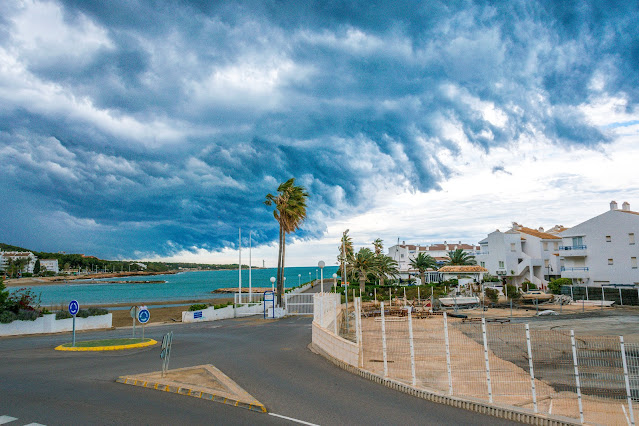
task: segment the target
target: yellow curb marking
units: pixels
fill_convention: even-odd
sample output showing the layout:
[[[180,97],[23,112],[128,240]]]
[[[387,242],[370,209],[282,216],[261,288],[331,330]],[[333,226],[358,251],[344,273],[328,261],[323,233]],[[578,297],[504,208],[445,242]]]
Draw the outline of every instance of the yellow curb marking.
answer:
[[[54,350],[65,351],[103,351],[120,350],[138,348],[146,347],[156,345],[158,342],[152,339],[150,341],[126,345],[103,346],[89,347],[66,347],[62,345],[57,346]]]

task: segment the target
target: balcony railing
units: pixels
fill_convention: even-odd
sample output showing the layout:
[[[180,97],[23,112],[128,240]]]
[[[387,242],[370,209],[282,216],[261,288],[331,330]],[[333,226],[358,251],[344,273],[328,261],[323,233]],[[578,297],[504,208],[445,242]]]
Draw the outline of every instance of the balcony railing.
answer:
[[[587,246],[585,245],[578,245],[574,246],[561,246],[557,249],[559,250],[563,250],[567,251],[572,250],[586,250]]]
[[[476,252],[476,255],[489,255],[489,251],[482,251],[480,252]]]
[[[587,271],[590,269],[587,267],[561,267],[561,271]]]

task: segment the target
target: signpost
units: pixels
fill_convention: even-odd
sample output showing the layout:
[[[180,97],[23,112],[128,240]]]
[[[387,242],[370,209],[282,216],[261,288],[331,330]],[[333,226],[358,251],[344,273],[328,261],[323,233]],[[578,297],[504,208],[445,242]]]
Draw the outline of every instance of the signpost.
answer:
[[[146,306],[140,306],[139,308],[138,306],[137,317],[138,321],[142,324],[142,339],[144,339],[144,325],[149,321],[150,317],[150,313]]]
[[[72,315],[73,319],[73,337],[72,346],[74,346],[75,348],[76,342],[76,316],[79,311],[79,304],[76,300],[72,300],[69,304],[68,306],[68,310],[71,315]]]
[[[172,343],[173,332],[171,331],[164,335],[162,341],[161,351],[160,358],[163,360],[162,365],[162,376],[163,378],[168,368]]]

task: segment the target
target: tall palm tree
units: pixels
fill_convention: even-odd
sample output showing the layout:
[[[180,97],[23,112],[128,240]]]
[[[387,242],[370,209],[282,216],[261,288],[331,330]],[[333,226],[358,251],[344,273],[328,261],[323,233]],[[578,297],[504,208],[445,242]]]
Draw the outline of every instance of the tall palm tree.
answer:
[[[395,279],[399,275],[399,271],[397,262],[391,257],[382,254],[376,258],[376,271],[377,275],[380,280],[380,285],[384,285],[384,280],[387,278]]]
[[[464,249],[457,249],[448,253],[448,260],[446,261],[446,265],[476,265],[475,256],[467,253],[462,250]]]
[[[309,195],[303,187],[295,185],[295,178],[292,178],[287,181],[279,185],[277,189],[277,195],[267,194],[265,203],[268,207],[274,204],[275,208],[273,212],[274,218],[279,222],[279,241],[278,260],[277,283],[277,301],[279,306],[282,306],[283,286],[283,278],[285,259],[285,244],[286,234],[296,231],[306,217],[306,200]]]
[[[416,258],[410,260],[410,266],[418,270],[420,274],[421,284],[424,285],[425,283],[425,271],[430,268],[431,269],[437,269],[437,263],[435,259],[431,256],[420,251]]]
[[[358,279],[360,286],[360,292],[365,292],[365,284],[369,274],[374,274],[376,270],[376,260],[372,251],[367,248],[362,248],[355,254],[350,256],[347,268],[354,277]]]
[[[372,243],[374,247],[375,256],[379,256],[382,254],[383,246],[383,240],[379,238],[378,238]]]
[[[353,243],[352,239],[348,234],[349,230],[345,230],[343,234],[340,243],[339,249],[339,253],[337,257],[338,263],[341,265],[345,262],[348,262],[350,258],[354,255]],[[341,276],[343,271],[341,266],[338,269],[337,274]],[[346,277],[341,277],[344,282],[346,281]]]

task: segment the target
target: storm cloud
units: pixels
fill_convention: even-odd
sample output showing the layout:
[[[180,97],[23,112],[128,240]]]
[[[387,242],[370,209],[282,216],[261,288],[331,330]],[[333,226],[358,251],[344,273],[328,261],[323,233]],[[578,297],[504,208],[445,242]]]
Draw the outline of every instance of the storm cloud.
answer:
[[[436,188],[450,174],[439,153],[460,154],[459,138],[486,151],[542,135],[556,145],[600,148],[612,140],[608,130],[588,122],[581,107],[600,94],[625,97],[629,111],[639,102],[639,11],[636,2],[481,2],[333,2],[63,1],[9,1],[0,4],[0,181],[4,194],[0,209],[0,230],[4,241],[41,250],[83,251],[106,257],[165,256],[184,250],[216,250],[235,245],[238,226],[253,229],[255,244],[270,243],[277,238],[276,222],[262,200],[282,182],[293,176],[310,191],[309,218],[298,236],[318,239],[325,231],[328,218],[366,210],[380,188],[402,191],[428,191]]]

